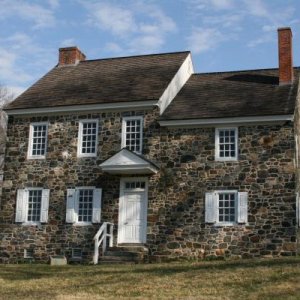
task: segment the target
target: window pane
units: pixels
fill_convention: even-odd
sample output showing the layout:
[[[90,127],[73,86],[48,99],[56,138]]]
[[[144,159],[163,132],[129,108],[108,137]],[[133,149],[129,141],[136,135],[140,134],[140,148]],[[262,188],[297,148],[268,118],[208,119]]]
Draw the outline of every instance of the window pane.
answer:
[[[222,129],[223,130],[219,130],[219,157],[226,158],[232,158],[236,157],[236,150],[235,152],[236,146],[236,130]]]
[[[81,222],[92,222],[93,199],[93,190],[91,189],[81,189],[83,190],[79,190],[79,197],[78,202],[79,200],[78,207],[79,207],[78,212],[78,221]]]
[[[37,156],[44,155],[46,152],[46,141],[47,129],[47,125],[33,125],[32,128],[32,140],[31,147],[32,145],[31,155],[33,156]]]
[[[93,122],[95,121],[91,122],[84,122],[82,125],[82,136],[81,153],[86,154],[95,154],[96,152],[97,129],[97,122]]]
[[[126,121],[126,131],[125,135],[126,139],[125,144],[128,149],[135,152],[139,152],[140,154],[141,148],[141,129],[142,129],[141,125],[141,121],[140,119],[136,119],[134,120],[130,120]]]
[[[27,221],[38,222],[40,221],[41,209],[42,190],[29,190],[28,204],[28,208]]]
[[[235,209],[236,194],[234,193],[220,193],[218,194],[219,198],[219,222],[234,222],[236,219],[236,207]]]

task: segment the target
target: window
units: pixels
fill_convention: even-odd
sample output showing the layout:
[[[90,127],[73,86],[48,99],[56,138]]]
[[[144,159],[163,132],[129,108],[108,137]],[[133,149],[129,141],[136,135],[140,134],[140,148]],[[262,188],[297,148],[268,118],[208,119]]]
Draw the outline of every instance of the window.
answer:
[[[210,192],[206,193],[205,198],[205,219],[206,223],[214,223],[218,225],[233,225],[237,223],[247,223],[248,215],[248,192],[240,192],[229,190],[231,191],[220,191]]]
[[[30,126],[29,139],[28,158],[31,159],[44,159],[46,155],[47,143],[47,141],[48,123],[31,123]]]
[[[78,145],[78,157],[94,157],[97,155],[98,133],[98,120],[81,120],[79,123]]]
[[[81,189],[80,191],[79,189],[78,204],[78,222],[92,222],[93,201],[93,189]]]
[[[72,223],[80,225],[87,225],[93,223],[100,223],[101,217],[101,202],[102,190],[92,187],[80,187],[73,189],[67,189],[67,198],[66,221],[68,223]]]
[[[237,160],[238,156],[238,129],[236,128],[216,128],[215,137],[215,159],[219,161],[224,161]]]
[[[27,259],[33,259],[34,257],[34,253],[33,249],[24,249],[24,258]]]
[[[125,117],[124,119],[123,117],[122,128],[122,148],[126,148],[130,150],[139,154],[143,153],[142,152],[142,145],[143,123],[143,117]]]
[[[29,188],[25,189],[19,189],[17,192],[16,215],[16,222],[20,222],[26,225],[36,225],[42,223],[48,223],[49,194],[49,189],[35,188]]]
[[[82,259],[82,250],[79,248],[72,248],[72,258],[75,259]]]
[[[29,190],[28,201],[28,206],[27,221],[30,222],[40,222],[41,212],[42,192],[42,190]]]

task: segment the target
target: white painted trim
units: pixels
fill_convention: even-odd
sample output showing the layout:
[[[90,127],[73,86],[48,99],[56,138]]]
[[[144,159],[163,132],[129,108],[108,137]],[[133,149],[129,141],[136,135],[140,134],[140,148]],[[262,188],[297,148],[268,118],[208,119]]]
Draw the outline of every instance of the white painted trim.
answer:
[[[215,128],[215,161],[237,161],[238,159],[238,127],[219,127]],[[219,135],[220,130],[234,130],[235,132],[235,157],[220,157],[219,152],[220,152]]]
[[[29,134],[28,148],[27,155],[27,159],[45,159],[46,157],[47,152],[48,136],[48,132],[49,122],[32,122],[34,123],[30,123]],[[36,126],[44,126],[42,125],[46,125],[46,130],[45,149],[45,155],[32,155],[32,146],[33,138],[33,127]]]
[[[39,108],[17,109],[10,109],[4,111],[9,115],[24,115],[45,114],[57,113],[68,112],[79,112],[94,111],[101,110],[99,111],[110,110],[120,110],[143,109],[147,109],[152,108],[158,104],[158,100],[148,100],[144,101],[139,101],[123,102],[111,103],[91,104],[81,105],[61,106],[49,107]]]
[[[158,104],[160,108],[160,115],[162,115],[165,110],[169,105],[190,77],[194,72],[191,54],[189,53],[177,72],[160,98],[158,102]]]
[[[41,224],[41,222],[39,221],[27,221],[28,219],[28,212],[29,206],[28,208],[29,195],[29,191],[39,191],[39,190],[43,191],[45,189],[38,187],[29,187],[31,188],[26,188],[24,189],[25,193],[26,201],[25,199],[26,204],[26,208],[24,205],[25,213],[24,211],[25,217],[25,222],[22,222],[22,226],[40,226]],[[42,207],[42,196],[44,195],[41,195],[41,204],[40,213],[40,217],[41,219]]]
[[[214,225],[215,226],[233,226],[238,224],[237,220],[238,218],[238,190],[216,190],[218,191],[214,191],[217,203],[216,222]],[[234,193],[235,195],[235,222],[219,222],[219,200],[218,195],[221,194],[226,194],[224,193],[231,194],[229,193]]]
[[[95,157],[97,156],[98,142],[99,123],[99,120],[97,119],[81,119],[83,120],[79,120],[78,132],[77,151],[77,156],[78,158]],[[82,153],[82,138],[83,124],[85,123],[96,123],[96,139],[95,144],[96,142],[95,149],[95,153]]]
[[[144,191],[145,195],[145,201],[143,209],[144,209],[144,214],[145,220],[143,228],[142,239],[141,243],[146,243],[147,229],[147,221],[148,199],[148,189],[149,185],[148,178],[146,177],[122,177],[120,180],[120,191],[119,206],[118,227],[118,233],[117,242],[118,244],[122,243],[126,243],[123,238],[122,235],[123,231],[121,225],[119,225],[123,223],[123,219],[122,210],[124,205],[124,201],[125,191],[131,191],[127,189],[125,189],[125,182],[132,181],[144,181],[145,183],[145,189],[138,189],[137,193],[138,192]],[[133,193],[136,189],[132,189]]]
[[[164,127],[178,127],[187,126],[191,127],[196,126],[204,126],[227,125],[243,125],[255,123],[263,124],[266,123],[273,123],[289,121],[294,121],[294,115],[274,115],[272,116],[266,116],[244,117],[220,118],[193,119],[179,120],[173,120],[159,121],[159,124]]]
[[[143,146],[143,135],[144,121],[144,117],[142,116],[131,116],[129,117],[123,117],[122,120],[122,132],[121,145],[121,149],[124,148],[126,148],[126,122],[132,120],[140,120],[141,125],[140,128],[140,150],[139,152],[135,151],[132,151],[139,154],[142,154]]]
[[[75,187],[75,206],[74,210],[75,214],[75,219],[73,224],[71,225],[76,226],[87,226],[92,225],[92,222],[80,222],[78,221],[79,203],[79,190],[93,190],[93,199],[94,197],[94,191],[96,187],[94,186],[84,186],[80,187]],[[93,204],[93,201],[92,202]]]

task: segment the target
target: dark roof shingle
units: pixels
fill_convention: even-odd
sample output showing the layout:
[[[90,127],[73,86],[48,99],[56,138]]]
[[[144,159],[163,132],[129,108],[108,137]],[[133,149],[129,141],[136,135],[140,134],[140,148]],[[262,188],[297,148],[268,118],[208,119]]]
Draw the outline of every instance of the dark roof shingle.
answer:
[[[285,85],[279,86],[278,69],[274,69],[243,71],[199,74],[193,74],[162,115],[161,120],[168,120],[210,118],[239,117],[250,116],[278,115],[293,114],[296,100],[298,85],[298,69],[295,67],[295,82],[291,85]]]
[[[179,52],[175,53],[170,53],[116,58],[84,61],[75,66],[69,66],[55,67],[8,106],[5,110],[16,109],[36,108],[92,104],[135,101],[154,100],[158,100],[190,52]]]

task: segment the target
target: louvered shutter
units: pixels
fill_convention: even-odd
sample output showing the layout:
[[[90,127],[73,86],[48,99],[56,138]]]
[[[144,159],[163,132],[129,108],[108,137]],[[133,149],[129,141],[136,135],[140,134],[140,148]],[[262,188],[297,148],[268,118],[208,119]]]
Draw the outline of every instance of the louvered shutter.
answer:
[[[67,193],[66,210],[66,223],[75,223],[76,219],[75,209],[76,201],[76,190],[74,189],[67,189]]]
[[[96,189],[94,190],[93,205],[92,222],[93,223],[100,223],[101,221],[101,203],[102,193],[102,189]]]
[[[40,222],[43,223],[47,223],[48,221],[48,214],[49,202],[50,190],[48,189],[43,189],[42,193],[41,210],[41,215]]]
[[[16,209],[16,213],[15,222],[26,222],[26,218],[28,206],[28,191],[24,189],[18,189],[17,192]]]
[[[215,193],[208,192],[206,193],[205,194],[205,222],[208,223],[215,223],[217,220],[217,200],[215,196]]]
[[[248,193],[246,192],[239,192],[238,195],[238,223],[247,223],[248,221]]]

